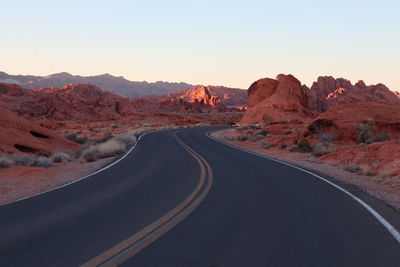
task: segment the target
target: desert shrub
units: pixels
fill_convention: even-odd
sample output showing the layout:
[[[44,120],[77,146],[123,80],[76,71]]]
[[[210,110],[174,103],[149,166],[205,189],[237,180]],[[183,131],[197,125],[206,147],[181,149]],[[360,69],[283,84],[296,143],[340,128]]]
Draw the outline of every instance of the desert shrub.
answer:
[[[273,144],[269,143],[271,142],[264,141],[259,143],[260,147],[267,149],[271,148],[272,146],[273,148]]]
[[[281,134],[285,135],[288,135],[293,133],[293,131],[286,131]]]
[[[146,128],[140,128],[134,130],[125,132],[114,136],[104,142],[95,144],[91,146],[85,148],[79,153],[77,153],[77,157],[79,157],[84,161],[88,162],[92,162],[98,159],[116,156],[127,151],[130,147],[136,144],[138,136],[139,136],[149,130]]]
[[[237,135],[238,142],[239,141],[244,141],[248,140],[248,136],[244,134],[239,134],[241,135]]]
[[[122,133],[115,136],[114,137],[114,138],[107,141],[108,142],[114,139],[128,146],[131,146],[135,144],[137,140],[137,137],[143,133],[145,132],[137,131],[127,131],[129,132]]]
[[[99,144],[96,146],[98,151],[98,153],[97,157],[99,158],[103,158],[112,157],[122,153],[126,151],[127,149],[127,144],[115,138],[113,138],[104,143]],[[124,140],[127,141],[129,140]]]
[[[319,136],[319,140],[324,143],[329,143],[337,140],[336,136],[332,134],[328,133],[324,133]]]
[[[295,152],[308,153],[312,151],[312,148],[308,140],[307,139],[303,139],[296,145],[292,146],[289,150],[291,152]]]
[[[255,132],[255,135],[265,136],[269,133],[264,129],[262,130],[258,130],[260,131]]]
[[[0,168],[7,168],[12,166],[13,164],[14,166],[14,161],[9,158],[6,156],[1,156],[0,159]]]
[[[279,121],[275,124],[279,124],[283,125],[288,124],[288,121]]]
[[[259,135],[253,135],[255,136],[250,136],[248,140],[252,142],[255,142],[260,140],[264,138],[263,136]]]
[[[53,163],[51,159],[47,157],[40,156],[36,158],[35,158],[33,167],[34,166],[39,167],[43,167],[47,168],[53,166]]]
[[[383,142],[389,140],[390,140],[390,136],[389,135],[385,133],[382,133],[372,138],[367,140],[366,143],[367,144],[369,144],[377,142]]]
[[[53,162],[47,157],[41,156],[32,155],[24,154],[14,154],[10,156],[10,158],[14,163],[14,165],[21,166],[40,167],[49,167],[53,166]]]
[[[88,162],[92,162],[98,159],[116,156],[126,151],[127,145],[113,138],[103,143],[97,144],[89,147],[82,151],[81,156],[80,156],[84,161]]]
[[[315,121],[308,127],[308,128],[311,133],[320,133],[324,131],[329,128],[334,127],[335,127],[335,123],[333,121],[320,119]]]
[[[245,132],[247,135],[252,135],[253,134],[253,130],[250,129]]]
[[[281,143],[280,148],[283,149],[287,148],[287,144],[282,144]]]
[[[265,114],[262,116],[262,120],[265,125],[266,123],[266,125],[271,123],[272,121],[272,119],[269,115]]]
[[[231,139],[230,136],[224,135],[221,136],[223,140],[230,140]]]
[[[9,157],[14,161],[14,163],[15,165],[20,166],[33,166],[34,164],[34,158],[32,155],[22,154],[14,154]]]
[[[113,139],[113,134],[109,133],[108,133],[104,135],[102,139],[99,140],[95,143],[102,143],[107,141],[111,139],[112,137]]]
[[[377,173],[373,168],[371,165],[365,164],[363,164],[359,166],[360,170],[360,173],[363,175],[369,176],[373,176],[377,174]]]
[[[65,136],[65,137],[70,140],[79,144],[84,144],[88,142],[88,138],[86,137],[78,137],[76,134],[72,133]]]
[[[297,119],[293,119],[289,122],[294,123],[296,123],[300,121]]]
[[[337,149],[335,145],[331,143],[323,142],[325,143],[320,143],[316,145],[312,148],[312,155],[319,157],[324,155],[329,154],[336,151]]]
[[[82,151],[81,156],[80,156],[83,161],[88,162],[93,162],[97,159],[97,155],[99,154],[97,147],[93,146],[88,148],[87,149]]]
[[[223,138],[224,140],[231,141],[238,141],[239,139],[240,138],[236,135],[232,136],[225,136],[224,134]]]
[[[48,157],[51,155],[47,152],[41,151],[38,152],[34,154],[39,157],[39,156]]]
[[[360,172],[361,169],[360,168],[357,164],[354,163],[350,163],[344,166],[344,170],[348,172],[355,173]]]
[[[371,120],[367,120],[369,121],[363,121],[365,122],[361,123],[356,127],[358,132],[358,142],[360,143],[364,143],[369,139],[373,137],[372,133],[373,121]]]
[[[67,162],[71,161],[71,157],[68,153],[61,151],[57,151],[53,153],[50,158],[52,161],[53,162],[57,163],[60,162]]]

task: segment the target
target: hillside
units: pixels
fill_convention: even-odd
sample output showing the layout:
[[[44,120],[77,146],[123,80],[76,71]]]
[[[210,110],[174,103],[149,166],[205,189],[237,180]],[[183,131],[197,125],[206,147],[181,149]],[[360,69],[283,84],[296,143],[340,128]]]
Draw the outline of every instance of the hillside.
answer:
[[[4,72],[0,72],[0,83],[6,83],[17,84],[26,88],[39,88],[62,87],[68,84],[76,84],[89,83],[95,85],[100,88],[111,93],[126,97],[132,97],[148,95],[162,95],[174,91],[189,88],[194,86],[186,83],[174,83],[158,81],[156,82],[146,82],[130,81],[121,76],[117,77],[109,74],[105,74],[94,76],[86,76],[72,75],[66,72],[53,74],[46,76],[18,75],[10,75]]]

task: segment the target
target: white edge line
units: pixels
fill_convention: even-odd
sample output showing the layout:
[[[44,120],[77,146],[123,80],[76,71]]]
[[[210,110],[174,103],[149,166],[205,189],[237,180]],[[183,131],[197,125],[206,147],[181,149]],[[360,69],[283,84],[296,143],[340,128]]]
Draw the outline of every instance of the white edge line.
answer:
[[[222,141],[208,134],[221,130],[214,130],[206,133],[206,136],[215,141],[220,143],[242,151],[270,160],[286,165],[304,172],[309,174],[327,183],[346,194],[352,198],[360,204],[374,216],[392,235],[400,244],[400,233],[382,216],[370,206],[362,200],[345,189],[334,183],[312,172],[294,165],[288,163],[253,151],[249,151]]]
[[[144,135],[154,132],[158,132],[156,131],[150,131],[144,133],[140,135],[136,142],[123,156],[104,167],[84,177],[74,180],[70,182],[51,189],[35,194],[18,199],[11,202],[5,203],[4,205],[0,205],[0,207],[15,203],[20,201],[38,196],[53,191],[57,190],[75,183],[88,178],[101,172],[113,166],[124,159],[126,157],[133,151],[138,143]]]

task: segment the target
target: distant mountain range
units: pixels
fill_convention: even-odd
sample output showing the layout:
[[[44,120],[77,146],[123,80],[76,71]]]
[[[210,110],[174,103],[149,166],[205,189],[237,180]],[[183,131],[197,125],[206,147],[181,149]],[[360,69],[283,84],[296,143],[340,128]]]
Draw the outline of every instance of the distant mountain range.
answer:
[[[160,81],[156,82],[146,82],[130,81],[121,76],[117,77],[109,74],[105,74],[94,76],[86,76],[72,75],[65,72],[53,74],[46,76],[18,75],[10,75],[4,72],[0,72],[0,83],[7,83],[16,84],[26,88],[38,88],[61,87],[68,84],[75,84],[90,83],[104,90],[121,96],[130,97],[135,97],[149,95],[163,95],[175,91],[193,87],[194,85],[181,82],[177,83],[164,82]]]

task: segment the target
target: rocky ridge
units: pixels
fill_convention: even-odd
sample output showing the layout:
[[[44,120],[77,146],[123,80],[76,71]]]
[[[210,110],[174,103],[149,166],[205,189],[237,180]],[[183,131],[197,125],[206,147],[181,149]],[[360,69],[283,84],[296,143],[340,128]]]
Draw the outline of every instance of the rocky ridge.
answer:
[[[354,85],[348,80],[341,78],[336,79],[330,76],[319,77],[310,89],[306,86],[301,84],[293,75],[280,75],[275,79],[264,78],[253,83],[248,90],[248,110],[241,121],[241,124],[263,124],[285,120],[293,120],[310,121],[315,118],[318,114],[323,113],[331,109],[345,104],[370,102],[375,103],[400,104],[400,93],[390,91],[384,84],[371,85],[367,86],[363,81],[359,81]]]

